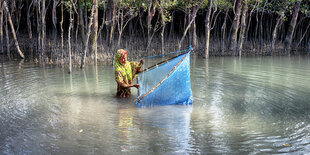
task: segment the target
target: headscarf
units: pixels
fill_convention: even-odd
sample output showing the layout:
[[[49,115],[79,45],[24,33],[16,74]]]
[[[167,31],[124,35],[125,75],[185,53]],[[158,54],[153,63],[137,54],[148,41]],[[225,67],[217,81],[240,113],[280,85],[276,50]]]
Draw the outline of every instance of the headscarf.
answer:
[[[126,54],[127,56],[127,51],[123,50],[124,49],[120,49],[116,52],[114,60],[114,64],[116,75],[116,80],[118,80],[117,77],[118,79],[117,75],[119,75],[123,78],[123,82],[127,84],[128,84],[132,83],[132,78],[133,80],[132,74],[132,70],[130,62],[126,61],[125,63],[124,60]]]

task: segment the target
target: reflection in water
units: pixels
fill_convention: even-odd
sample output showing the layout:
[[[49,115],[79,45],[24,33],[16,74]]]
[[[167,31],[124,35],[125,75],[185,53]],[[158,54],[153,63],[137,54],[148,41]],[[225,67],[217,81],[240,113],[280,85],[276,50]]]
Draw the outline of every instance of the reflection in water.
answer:
[[[135,105],[135,90],[131,98],[122,100],[115,97],[116,87],[112,66],[101,66],[87,67],[83,70],[73,69],[72,74],[67,74],[65,69],[50,65],[38,66],[25,61],[0,62],[0,154],[153,154],[277,154],[282,153],[305,154],[310,151],[310,97],[310,59],[299,57],[267,57],[239,58],[229,57],[202,59],[194,57],[191,66],[191,79],[194,102],[192,106],[163,106],[139,109]]]
[[[148,108],[139,109],[139,117],[142,126],[147,137],[146,146],[143,147],[149,148],[151,152],[155,152],[162,153],[166,152],[173,153],[179,153],[183,154],[191,150],[190,124],[191,118],[192,106],[164,106],[160,107]]]
[[[118,126],[120,135],[119,136],[119,140],[121,143],[121,148],[122,152],[126,152],[130,149],[129,147],[133,145],[132,141],[131,140],[133,137],[133,121],[134,117],[133,115],[133,111],[129,109],[120,109],[119,112],[119,122]]]

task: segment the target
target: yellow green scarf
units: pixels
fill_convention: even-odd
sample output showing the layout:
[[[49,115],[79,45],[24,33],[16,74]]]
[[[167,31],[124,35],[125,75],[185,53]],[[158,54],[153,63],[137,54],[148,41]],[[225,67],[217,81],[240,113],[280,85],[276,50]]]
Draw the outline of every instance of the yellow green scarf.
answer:
[[[125,50],[121,49],[120,49],[116,52],[115,56],[114,61],[115,72],[119,72],[117,73],[120,74],[123,78],[123,82],[127,84],[131,84],[132,82],[132,70],[130,62],[127,61],[122,64],[121,62],[123,57],[125,54],[126,53]]]

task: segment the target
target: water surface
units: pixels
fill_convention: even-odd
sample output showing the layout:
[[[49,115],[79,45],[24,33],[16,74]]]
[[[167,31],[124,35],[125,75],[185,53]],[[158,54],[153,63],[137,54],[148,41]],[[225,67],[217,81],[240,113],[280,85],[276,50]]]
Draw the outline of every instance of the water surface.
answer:
[[[135,89],[130,99],[119,99],[115,97],[116,89],[113,67],[108,65],[104,66],[88,66],[85,70],[75,69],[71,75],[67,74],[67,69],[51,65],[40,66],[24,61],[0,62],[0,154],[121,154],[146,154],[150,153],[165,154],[189,154],[193,153],[204,154],[260,154],[287,153],[304,154],[310,152],[310,57],[257,57],[239,58],[229,57],[204,59],[193,57],[191,67],[191,77],[194,102],[192,106],[161,106],[146,108],[136,108],[135,103]]]

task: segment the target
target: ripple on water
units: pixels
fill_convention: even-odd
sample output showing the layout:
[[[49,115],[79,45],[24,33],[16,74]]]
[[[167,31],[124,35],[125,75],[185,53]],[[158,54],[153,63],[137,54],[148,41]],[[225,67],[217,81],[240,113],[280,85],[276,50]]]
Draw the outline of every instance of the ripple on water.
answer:
[[[26,63],[2,63],[0,69],[0,152],[7,154],[18,154],[22,153],[31,154],[112,154],[119,153],[150,154],[155,152],[161,154],[259,154],[269,154],[288,153],[303,154],[309,152],[310,140],[309,112],[310,106],[309,61],[303,62],[286,62],[295,60],[280,59],[248,58],[236,59],[227,57],[223,58],[211,58],[207,61],[197,58],[191,68],[191,80],[194,99],[194,103],[192,107],[180,106],[165,106],[139,109],[135,107],[135,96],[127,100],[115,99],[116,86],[112,66],[89,67],[84,70],[74,69],[72,74],[67,74],[66,68],[59,68],[47,65],[44,68]]]

